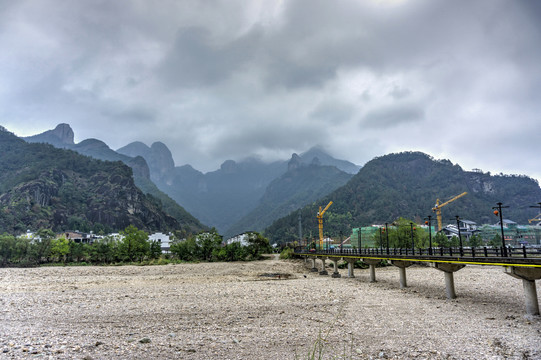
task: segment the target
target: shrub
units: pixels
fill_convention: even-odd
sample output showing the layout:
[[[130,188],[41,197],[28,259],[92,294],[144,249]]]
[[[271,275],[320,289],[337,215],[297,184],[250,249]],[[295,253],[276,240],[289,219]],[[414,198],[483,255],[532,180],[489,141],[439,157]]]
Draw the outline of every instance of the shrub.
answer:
[[[293,249],[287,247],[285,248],[284,248],[280,254],[280,259],[286,260],[284,259],[290,259],[293,257],[294,253]]]

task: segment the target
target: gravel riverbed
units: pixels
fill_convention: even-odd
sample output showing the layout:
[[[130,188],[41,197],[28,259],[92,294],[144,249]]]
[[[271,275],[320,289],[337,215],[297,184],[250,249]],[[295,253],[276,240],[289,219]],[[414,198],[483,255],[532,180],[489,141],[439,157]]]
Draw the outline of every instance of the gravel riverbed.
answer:
[[[370,283],[369,270],[355,269],[355,278],[347,278],[347,270],[341,270],[342,278],[337,279],[311,272],[305,261],[264,260],[255,262],[182,264],[159,266],[5,268],[0,269],[0,359],[7,359],[230,359],[308,359],[316,348],[315,358],[338,359],[541,359],[541,318],[526,317],[522,282],[503,273],[500,267],[469,266],[455,273],[455,285],[458,298],[450,301],[445,298],[444,274],[432,268],[413,266],[407,269],[408,288],[400,290],[398,269],[394,267],[377,268],[377,283]],[[541,294],[539,280],[536,291]]]

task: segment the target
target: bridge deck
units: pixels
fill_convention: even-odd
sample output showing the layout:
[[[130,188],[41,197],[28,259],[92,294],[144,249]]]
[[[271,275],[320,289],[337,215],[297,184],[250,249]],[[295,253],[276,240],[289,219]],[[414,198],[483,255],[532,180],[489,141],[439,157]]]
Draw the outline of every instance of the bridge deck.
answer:
[[[420,262],[468,264],[500,266],[541,267],[541,249],[524,247],[520,249],[506,249],[505,253],[501,249],[479,248],[454,248],[412,249],[388,249],[384,248],[358,249],[335,249],[312,251],[298,248],[294,250],[296,254],[304,256],[329,257],[368,259],[394,260]]]

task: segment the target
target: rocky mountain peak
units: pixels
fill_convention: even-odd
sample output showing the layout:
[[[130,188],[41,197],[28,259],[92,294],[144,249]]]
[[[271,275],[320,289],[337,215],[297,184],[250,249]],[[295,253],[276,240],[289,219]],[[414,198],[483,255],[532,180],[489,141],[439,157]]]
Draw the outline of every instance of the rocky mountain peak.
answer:
[[[302,164],[302,160],[299,155],[298,155],[295,153],[293,153],[291,158],[288,163],[288,171],[294,170],[299,168]]]
[[[221,166],[221,170],[225,173],[229,173],[227,174],[234,173],[238,170],[238,165],[235,161],[231,160],[226,160]]]
[[[55,129],[46,131],[40,134],[28,137],[22,138],[29,142],[33,142],[48,143],[58,147],[61,147],[74,145],[74,133],[72,129],[69,124],[62,123],[62,124],[57,125]]]
[[[69,145],[73,145],[74,143],[74,133],[72,129],[69,124],[62,123],[62,124],[57,125],[55,129],[53,130],[52,131],[52,135],[53,134],[59,138],[61,142]]]
[[[154,168],[159,169],[160,173],[164,174],[167,172],[172,170],[175,166],[171,151],[168,148],[164,143],[160,142],[154,142],[151,146],[151,152],[150,157],[151,167],[156,167]]]

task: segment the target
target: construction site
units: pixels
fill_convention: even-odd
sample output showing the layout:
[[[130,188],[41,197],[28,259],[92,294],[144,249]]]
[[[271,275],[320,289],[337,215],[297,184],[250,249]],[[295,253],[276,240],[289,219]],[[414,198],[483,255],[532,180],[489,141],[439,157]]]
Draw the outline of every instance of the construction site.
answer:
[[[348,237],[341,236],[340,238],[325,237],[323,231],[324,215],[333,203],[331,200],[323,209],[320,205],[317,217],[319,241],[306,242],[306,246],[319,249],[346,248],[369,248],[382,247],[391,240],[392,247],[403,247],[405,243],[421,248],[431,246],[457,246],[461,243],[465,246],[517,247],[528,246],[541,248],[541,212],[536,216],[528,220],[528,224],[519,224],[512,220],[503,218],[501,214],[501,208],[494,207],[494,214],[499,220],[493,224],[478,224],[473,221],[456,216],[453,223],[444,224],[443,220],[442,211],[448,205],[467,195],[467,192],[463,192],[443,202],[437,199],[432,211],[436,217],[428,216],[423,223],[419,224],[403,219],[398,219],[392,222],[358,227],[352,229]],[[541,208],[541,202],[538,206],[532,206]]]

